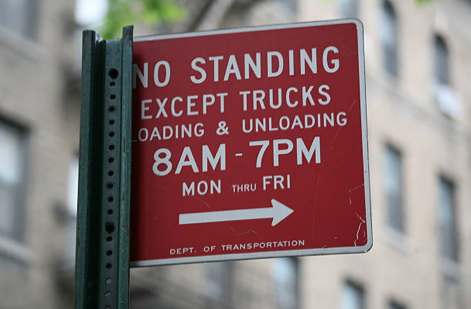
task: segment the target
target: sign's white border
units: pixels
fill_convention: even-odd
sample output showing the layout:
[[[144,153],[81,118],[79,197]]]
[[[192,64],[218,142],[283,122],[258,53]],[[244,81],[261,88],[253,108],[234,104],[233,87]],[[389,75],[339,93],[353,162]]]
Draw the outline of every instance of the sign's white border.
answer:
[[[240,260],[294,256],[321,255],[348,253],[364,253],[370,250],[373,244],[372,233],[372,224],[370,194],[370,187],[368,149],[367,119],[364,50],[364,33],[362,23],[356,19],[343,19],[338,20],[276,25],[209,31],[152,36],[138,37],[134,38],[134,42],[150,41],[167,39],[182,38],[205,36],[236,33],[241,33],[282,29],[301,28],[317,26],[355,23],[357,29],[358,45],[359,77],[362,133],[364,176],[364,182],[366,214],[366,223],[368,240],[366,245],[362,246],[325,248],[264,252],[244,253],[221,255],[186,257],[139,261],[133,261],[130,263],[131,267],[153,266],[162,265],[182,264],[204,262]]]

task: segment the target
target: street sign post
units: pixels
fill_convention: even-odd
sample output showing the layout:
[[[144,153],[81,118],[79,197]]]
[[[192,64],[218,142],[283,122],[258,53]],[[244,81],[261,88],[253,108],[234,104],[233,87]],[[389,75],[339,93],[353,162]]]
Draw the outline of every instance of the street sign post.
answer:
[[[133,67],[132,196],[131,265],[138,266],[289,256],[367,252],[372,246],[367,140],[363,32],[361,23],[355,20],[343,20],[138,38],[134,39]]]
[[[103,40],[96,32],[87,30],[83,32],[82,73],[82,102],[81,107],[79,181],[76,248],[75,299],[75,309],[103,308],[124,309],[129,308],[129,239],[131,188],[130,182],[131,176],[131,77],[133,37],[133,26],[123,28],[123,39]]]

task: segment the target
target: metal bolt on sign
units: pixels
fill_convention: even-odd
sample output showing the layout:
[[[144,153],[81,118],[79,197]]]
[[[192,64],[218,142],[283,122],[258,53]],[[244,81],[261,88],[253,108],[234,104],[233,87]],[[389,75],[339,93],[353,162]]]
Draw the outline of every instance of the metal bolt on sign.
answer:
[[[95,31],[83,31],[82,97],[80,139],[80,161],[76,260],[76,309],[124,309],[129,307],[129,239],[130,211],[131,129],[131,81],[133,26],[123,28],[123,39],[103,40]]]

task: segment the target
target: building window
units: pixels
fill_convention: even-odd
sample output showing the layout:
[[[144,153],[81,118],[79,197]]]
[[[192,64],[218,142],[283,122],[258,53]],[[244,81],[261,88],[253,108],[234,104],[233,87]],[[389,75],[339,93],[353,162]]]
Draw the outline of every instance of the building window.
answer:
[[[70,215],[75,216],[77,215],[78,190],[79,163],[79,159],[78,156],[74,156],[72,160],[69,165],[68,178],[68,185],[67,204],[68,210]]]
[[[444,40],[441,36],[435,34],[434,41],[434,79],[437,86],[446,85],[450,84],[449,78],[448,59],[449,58],[448,53],[448,49]]]
[[[67,265],[72,265],[75,261],[76,239],[76,229],[77,213],[78,191],[79,158],[75,155],[69,165],[68,179],[67,210],[67,243],[68,247],[66,249],[66,262],[70,264]]]
[[[385,194],[387,213],[387,217],[388,225],[395,230],[403,233],[405,232],[404,203],[404,194],[402,156],[400,152],[395,148],[389,145],[385,148],[384,159],[384,164],[383,183]]]
[[[25,135],[23,131],[16,127],[0,121],[0,143],[1,147],[0,156],[0,235],[18,241],[23,241],[24,215],[24,204],[23,197],[25,196],[24,191],[25,151]]]
[[[292,12],[296,12],[297,10],[298,0],[276,0],[282,7],[286,8],[290,11]]]
[[[398,303],[394,301],[390,301],[392,302],[389,302],[388,309],[407,309],[407,307],[402,304]]]
[[[206,288],[207,295],[212,299],[222,303],[230,304],[232,300],[233,273],[233,263],[229,262],[216,262],[207,264],[207,279],[208,277]],[[214,306],[218,307],[217,305]]]
[[[293,258],[279,258],[274,260],[273,261],[273,275],[275,299],[277,309],[294,309],[298,308],[298,300],[299,296],[298,289],[298,266],[297,259]]]
[[[340,0],[339,3],[340,13],[342,18],[358,18],[358,0]]]
[[[439,222],[439,235],[441,252],[442,256],[456,262],[458,261],[458,244],[456,222],[455,188],[454,184],[450,180],[440,177],[439,182],[438,212]]]
[[[342,291],[341,300],[341,309],[365,309],[365,299],[364,292],[363,288],[356,284],[351,282],[346,282],[343,287]]]
[[[101,23],[102,23],[108,9],[109,3],[108,5],[109,0],[76,0],[75,15],[75,19],[78,24],[83,27],[87,27],[99,25]]]
[[[0,26],[13,32],[30,39],[36,39],[37,33],[37,22],[38,4],[39,0],[0,0]]]
[[[462,103],[457,94],[451,85],[450,77],[449,58],[449,53],[447,45],[443,37],[436,35],[434,37],[434,62],[433,66],[434,70],[434,81],[435,85],[434,90],[434,97],[439,109],[444,115],[449,117],[452,119],[458,119],[463,111]]]
[[[394,9],[392,5],[389,1],[384,1],[382,5],[381,32],[381,36],[383,52],[383,63],[385,70],[395,77],[398,75],[398,58],[397,51],[398,51],[397,44],[398,46],[397,37],[397,20],[396,15]]]

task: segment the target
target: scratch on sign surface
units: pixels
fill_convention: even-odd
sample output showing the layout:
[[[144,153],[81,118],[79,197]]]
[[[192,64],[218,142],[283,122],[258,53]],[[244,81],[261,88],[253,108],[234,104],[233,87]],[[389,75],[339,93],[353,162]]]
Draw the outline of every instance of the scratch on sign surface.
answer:
[[[360,235],[360,231],[363,224],[367,224],[366,223],[365,219],[364,219],[356,213],[357,216],[360,221],[356,235],[356,240],[354,241],[354,245],[356,248]]]
[[[237,236],[241,236],[249,233],[254,233],[252,234],[258,235],[253,229],[249,229],[245,231],[238,234],[237,235]]]
[[[351,189],[350,188],[348,192],[349,200],[349,204],[352,205],[352,202],[351,193],[356,190],[359,189],[364,186],[364,182],[363,184],[357,186]]]

